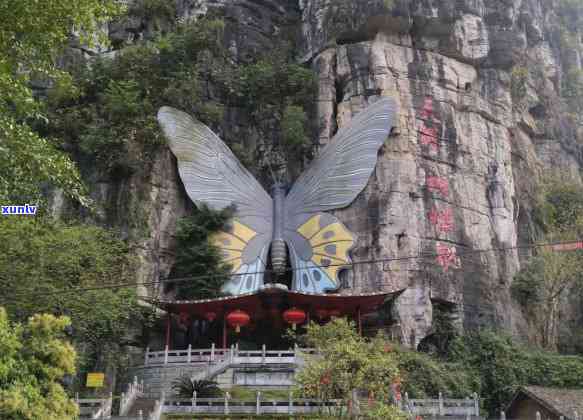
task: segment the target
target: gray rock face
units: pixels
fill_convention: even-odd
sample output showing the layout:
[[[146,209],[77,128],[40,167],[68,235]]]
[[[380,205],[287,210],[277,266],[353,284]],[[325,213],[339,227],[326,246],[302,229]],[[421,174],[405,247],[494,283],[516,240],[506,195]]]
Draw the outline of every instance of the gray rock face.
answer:
[[[526,334],[521,314],[513,308],[508,288],[521,260],[517,250],[493,251],[530,242],[521,223],[527,203],[521,203],[541,168],[552,169],[558,164],[579,180],[581,162],[565,148],[569,133],[547,127],[555,124],[549,116],[551,106],[558,103],[556,80],[563,71],[558,50],[548,41],[553,8],[534,1],[427,1],[397,2],[389,13],[377,2],[353,2],[346,11],[352,31],[334,35],[334,4],[317,0],[301,1],[304,39],[302,58],[312,63],[319,76],[318,116],[321,143],[327,143],[337,126],[345,125],[353,115],[365,107],[371,95],[391,95],[399,99],[401,111],[400,127],[387,142],[368,186],[351,207],[336,213],[360,238],[354,253],[354,260],[383,260],[377,264],[356,266],[351,279],[355,291],[407,289],[395,304],[403,340],[412,346],[432,333],[432,303],[453,302],[462,327],[471,328],[486,324],[500,326],[519,335]],[[511,71],[514,66],[532,66],[530,73],[538,72],[539,80],[529,76],[526,95],[518,101],[511,93]],[[538,106],[548,113],[536,114]],[[420,254],[425,258],[408,258]],[[366,3],[372,7],[357,6]]]
[[[359,237],[353,260],[382,260],[374,264],[357,265],[347,277],[353,292],[406,289],[395,304],[398,334],[412,347],[431,334],[434,303],[449,303],[461,329],[496,324],[518,335],[527,335],[521,313],[513,307],[509,291],[511,280],[529,252],[492,250],[529,244],[529,193],[542,169],[562,168],[580,181],[581,161],[575,134],[561,116],[558,98],[565,61],[558,49],[553,27],[557,22],[555,1],[521,0],[403,0],[387,1],[259,0],[181,0],[176,3],[179,16],[185,19],[222,7],[228,19],[226,38],[230,49],[242,59],[271,44],[286,25],[300,25],[298,59],[312,66],[318,76],[317,108],[311,118],[319,122],[319,142],[323,145],[376,95],[391,95],[400,103],[400,124],[385,145],[367,188],[350,207],[335,213]],[[174,160],[166,150],[158,156],[149,178],[130,178],[122,187],[96,183],[95,198],[112,204],[117,210],[129,207],[143,209],[148,236],[136,244],[136,253],[141,259],[138,281],[149,281],[168,274],[173,258],[175,221],[187,212],[189,204],[178,179]],[[518,66],[529,69],[524,96],[512,95],[512,69]],[[225,129],[236,131],[239,120],[235,110],[225,113]],[[113,218],[112,223],[131,230],[130,217]],[[568,59],[581,66],[580,52],[572,52]]]

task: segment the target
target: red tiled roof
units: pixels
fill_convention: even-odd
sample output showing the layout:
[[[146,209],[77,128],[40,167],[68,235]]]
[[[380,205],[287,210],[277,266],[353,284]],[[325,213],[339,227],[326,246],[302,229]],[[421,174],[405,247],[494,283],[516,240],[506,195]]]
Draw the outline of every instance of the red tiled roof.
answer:
[[[364,314],[373,312],[387,300],[401,293],[402,290],[395,292],[382,292],[363,294],[312,294],[290,291],[276,287],[267,287],[255,292],[246,294],[209,299],[187,301],[183,300],[157,300],[152,303],[172,313],[179,313],[184,312],[195,316],[204,317],[205,313],[213,312],[218,316],[228,311],[240,309],[254,314],[256,319],[271,316],[270,308],[281,307],[297,307],[309,311],[318,309],[337,310],[343,315],[356,313],[358,309]]]

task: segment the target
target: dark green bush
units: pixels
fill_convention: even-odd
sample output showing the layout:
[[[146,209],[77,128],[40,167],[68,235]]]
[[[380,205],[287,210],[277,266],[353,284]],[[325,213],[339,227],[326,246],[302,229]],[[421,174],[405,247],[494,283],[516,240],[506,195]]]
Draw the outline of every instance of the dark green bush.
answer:
[[[171,278],[195,277],[191,280],[176,283],[177,299],[198,299],[215,297],[219,296],[221,287],[228,278],[229,268],[222,263],[221,257],[218,249],[209,243],[209,236],[218,231],[223,227],[232,214],[230,208],[220,213],[203,206],[191,216],[181,219],[178,224],[176,235],[177,243],[176,260],[171,274]]]
[[[176,395],[182,398],[192,398],[195,391],[197,398],[214,398],[219,397],[223,394],[216,381],[204,380],[193,380],[190,376],[184,375],[174,380],[172,384],[172,389],[175,391]]]

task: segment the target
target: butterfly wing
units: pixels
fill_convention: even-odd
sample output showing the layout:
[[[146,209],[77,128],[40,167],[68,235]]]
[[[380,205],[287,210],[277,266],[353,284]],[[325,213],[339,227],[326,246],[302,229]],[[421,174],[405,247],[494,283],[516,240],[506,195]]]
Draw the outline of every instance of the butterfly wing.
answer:
[[[217,211],[234,205],[235,214],[226,231],[215,235],[211,240],[222,252],[224,261],[233,267],[231,280],[225,284],[223,291],[232,294],[246,293],[257,289],[263,282],[263,273],[273,229],[272,199],[251,174],[241,164],[228,147],[205,125],[183,112],[169,107],[162,107],[158,113],[158,120],[169,143],[170,148],[178,161],[178,169],[188,195],[196,205],[205,204]]]
[[[316,213],[315,215],[307,216],[304,222],[294,231],[285,231],[284,235],[289,246],[291,264],[294,269],[292,289],[310,293],[322,293],[338,289],[338,274],[350,261],[349,252],[356,241],[356,237],[334,216],[326,213]]]
[[[342,267],[350,263],[349,252],[357,239],[336,217],[320,212],[347,207],[365,187],[376,164],[378,152],[395,124],[397,116],[397,104],[393,98],[382,98],[357,115],[348,126],[342,128],[303,174],[299,177],[286,198],[286,209],[284,237],[289,247],[294,271],[293,286],[295,290],[321,293],[339,288],[338,273]]]

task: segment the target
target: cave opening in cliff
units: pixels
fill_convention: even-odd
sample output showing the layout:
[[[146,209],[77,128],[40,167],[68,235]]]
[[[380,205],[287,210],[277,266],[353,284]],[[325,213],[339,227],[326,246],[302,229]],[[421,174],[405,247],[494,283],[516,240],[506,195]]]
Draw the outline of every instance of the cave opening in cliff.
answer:
[[[417,349],[422,352],[440,355],[446,355],[449,350],[449,346],[458,334],[458,319],[459,319],[457,307],[455,303],[443,300],[432,300],[432,324],[429,333],[420,342]]]

